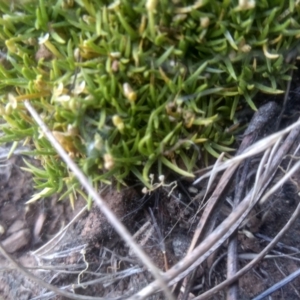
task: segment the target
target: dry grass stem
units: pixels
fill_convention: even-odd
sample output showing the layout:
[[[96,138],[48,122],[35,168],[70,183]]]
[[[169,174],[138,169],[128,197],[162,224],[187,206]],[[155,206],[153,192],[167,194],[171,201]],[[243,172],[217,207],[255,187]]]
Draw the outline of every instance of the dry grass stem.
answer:
[[[222,163],[219,163],[219,167],[214,170],[214,172],[218,171],[219,172],[224,170],[236,164],[236,163],[239,164],[247,158],[254,156],[261,153],[267,149],[271,147],[276,143],[277,143],[280,138],[299,126],[300,124],[300,118],[299,120],[286,128],[278,132],[268,136],[263,139],[260,140],[249,147],[241,154],[226,161]],[[212,170],[201,176],[196,180],[194,182],[195,185],[201,182],[202,180],[211,176]]]
[[[57,295],[61,295],[70,299],[81,300],[103,300],[106,298],[99,297],[83,296],[74,294],[63,290],[63,289],[55,287],[54,285],[49,284],[43,280],[26,270],[22,265],[15,261],[13,257],[5,251],[4,247],[3,249],[1,242],[0,245],[0,251],[3,256],[20,272],[26,277],[29,278],[41,286],[57,294]]]
[[[299,203],[296,209],[291,217],[287,223],[274,238],[264,250],[259,253],[251,262],[237,272],[234,277],[231,278],[226,280],[225,281],[199,296],[194,298],[193,300],[203,300],[208,299],[216,293],[234,282],[239,278],[245,274],[251,269],[261,260],[265,257],[265,256],[277,243],[289,229],[299,216],[300,212],[300,203]]]
[[[256,146],[260,149],[265,149],[264,159],[262,160],[259,168],[262,170],[265,164],[267,158],[270,153],[273,155],[275,151],[265,151],[272,146],[278,147],[277,140],[290,131],[290,133],[278,151],[271,163],[267,164],[269,167],[264,173],[260,179],[260,184],[256,184],[256,189],[252,189],[244,199],[229,216],[226,220],[222,223],[198,246],[177,264],[168,271],[164,275],[169,284],[173,284],[185,277],[217,249],[221,246],[226,239],[230,237],[233,232],[237,229],[248,214],[261,197],[262,194],[272,179],[281,161],[299,134],[300,128],[300,121],[299,120],[286,129],[279,132],[256,143],[237,158],[231,160],[232,163],[231,168],[235,167],[244,159],[250,156],[249,152],[253,155],[259,153],[255,150]],[[283,183],[287,181],[292,174],[298,170],[300,166],[300,162],[298,162],[271,190],[267,192],[262,199],[263,201],[276,191]],[[132,299],[142,299],[156,292],[159,288],[158,283],[154,281],[135,295]],[[224,184],[227,184],[227,180],[224,178]],[[264,144],[266,140],[268,147]],[[226,161],[224,165],[229,164]]]

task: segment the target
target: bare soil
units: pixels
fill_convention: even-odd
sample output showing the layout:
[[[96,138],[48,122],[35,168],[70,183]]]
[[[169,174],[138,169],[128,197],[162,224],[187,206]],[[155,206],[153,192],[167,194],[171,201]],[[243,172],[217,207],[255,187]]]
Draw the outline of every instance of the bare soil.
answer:
[[[20,263],[27,267],[40,266],[43,270],[30,269],[35,274],[55,285],[69,287],[73,284],[78,284],[78,275],[86,266],[85,260],[89,265],[88,270],[95,274],[84,274],[80,277],[82,282],[97,278],[96,273],[113,274],[117,271],[125,270],[133,266],[141,268],[140,264],[101,214],[98,208],[94,206],[90,211],[83,214],[67,232],[59,243],[45,255],[34,255],[30,252],[42,245],[48,240],[75,216],[86,203],[81,199],[77,200],[75,211],[71,210],[68,202],[57,202],[56,196],[27,207],[25,203],[33,193],[31,176],[19,169],[23,164],[21,157],[10,159],[11,173],[9,177],[2,176],[0,200],[0,223],[6,231],[1,236],[1,241],[8,252],[13,253]],[[167,236],[166,241],[166,255],[169,267],[185,254],[193,233],[192,219],[197,206],[197,202],[190,205],[190,209],[184,209],[195,195],[188,192],[188,183],[184,182],[181,187],[174,190],[170,198],[166,191],[161,189],[148,196],[142,196],[137,189],[128,189],[119,193],[113,190],[108,190],[103,197],[114,211],[124,222],[134,235],[147,221],[153,222],[149,212],[152,210],[163,236]],[[267,258],[239,280],[240,299],[250,299],[300,267],[299,257],[300,239],[300,221],[297,222],[272,253],[275,257]],[[239,253],[248,255],[260,252],[267,243],[264,238],[272,238],[289,219],[299,200],[294,186],[289,186],[268,203],[268,207],[257,211],[239,234]],[[63,298],[45,290],[15,270],[10,268],[10,264],[0,256],[1,271],[0,282],[0,291],[1,299],[36,299]],[[143,270],[135,275],[127,276],[118,280],[106,279],[107,283],[93,284],[86,289],[78,287],[73,291],[87,295],[101,296],[107,299],[118,297],[124,298],[153,280],[147,271]],[[224,257],[215,264],[203,266],[199,272],[198,284],[205,278],[203,286],[193,291],[195,295],[208,289],[226,278],[226,258]],[[167,267],[161,249],[159,233],[153,230],[147,240],[147,230],[136,238],[158,266],[163,270]],[[273,299],[298,299],[300,291],[300,279],[296,279],[293,283],[286,286],[272,295]],[[226,251],[225,247],[214,256],[214,263]],[[293,255],[294,260],[287,257],[277,257],[284,253]],[[221,293],[213,299],[224,299],[225,294]],[[247,260],[241,257],[240,266],[246,264]],[[82,249],[86,249],[86,255],[81,254]]]

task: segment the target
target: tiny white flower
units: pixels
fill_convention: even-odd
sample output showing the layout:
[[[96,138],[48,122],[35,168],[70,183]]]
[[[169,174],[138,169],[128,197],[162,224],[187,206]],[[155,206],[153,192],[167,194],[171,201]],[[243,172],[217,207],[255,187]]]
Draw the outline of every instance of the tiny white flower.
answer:
[[[106,155],[105,153],[103,157],[104,161],[104,168],[108,170],[112,169],[114,166],[114,161],[112,155],[108,153],[106,153]]]
[[[111,57],[117,59],[115,58],[120,58],[121,57],[121,53],[119,52],[111,52],[110,55]]]
[[[73,94],[77,95],[81,94],[84,90],[86,85],[85,81],[82,81],[80,84],[76,85],[73,91]]]
[[[66,102],[70,100],[72,98],[68,95],[62,95],[58,97],[55,99],[55,101],[60,102]]]
[[[136,93],[129,84],[130,83],[124,83],[123,86],[123,91],[125,96],[131,103],[135,102],[137,98],[137,94]]]
[[[18,104],[17,100],[13,94],[9,93],[8,96],[9,103],[10,103],[12,108],[15,109],[16,109]]]
[[[208,27],[210,23],[210,19],[207,17],[203,17],[201,18],[200,19],[200,23],[202,28],[207,28]]]
[[[107,8],[110,10],[112,10],[118,7],[120,4],[121,3],[120,0],[117,0],[115,1],[108,6]]]
[[[53,90],[53,95],[54,97],[58,97],[58,96],[62,95],[64,87],[62,82],[60,82],[57,87],[56,86]]]
[[[252,9],[254,8],[256,4],[255,0],[239,0],[239,2],[238,9],[241,10],[247,10]]]
[[[80,52],[79,48],[76,48],[74,51],[74,57],[78,62],[80,58]]]
[[[46,33],[45,35],[39,38],[38,39],[38,43],[40,44],[44,44],[47,40],[48,42],[49,37],[49,33]]]

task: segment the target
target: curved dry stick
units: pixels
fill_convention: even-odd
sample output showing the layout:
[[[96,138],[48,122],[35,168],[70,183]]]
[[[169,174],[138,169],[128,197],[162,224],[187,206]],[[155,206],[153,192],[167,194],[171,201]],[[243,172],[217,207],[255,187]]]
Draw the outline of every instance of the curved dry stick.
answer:
[[[201,235],[204,236],[204,229],[208,227],[208,223],[214,222],[211,217],[212,213],[219,201],[221,195],[230,181],[232,176],[240,163],[235,163],[224,172],[217,186],[208,201],[197,226],[191,243],[187,253],[187,255],[192,252],[199,240]],[[275,117],[276,113],[279,109],[278,105],[274,102],[271,101],[261,107],[253,116],[244,135],[242,142],[235,156],[237,156],[243,153],[248,147],[252,145],[270,120]],[[236,252],[237,244],[236,238],[233,237],[229,243],[227,264],[228,268],[227,277],[230,277],[237,272]],[[235,194],[234,209],[240,201],[244,182],[243,179],[237,186]],[[191,278],[187,277],[184,284],[191,280]],[[208,233],[206,229],[206,235],[212,231],[212,227]],[[233,289],[237,294],[237,288]],[[246,171],[244,168],[244,177]],[[214,165],[212,172],[215,168]],[[235,295],[234,299],[236,299]]]
[[[215,209],[219,202],[220,197],[224,191],[232,177],[239,164],[238,162],[231,166],[227,169],[225,171],[222,175],[213,193],[207,201],[206,206],[198,223],[191,242],[188,250],[186,256],[190,254],[194,249],[199,241],[201,235],[204,236],[204,229],[210,227],[213,229],[213,227],[208,225],[213,223],[216,218],[211,218],[212,213]],[[183,280],[178,283],[174,290],[179,291],[182,284],[186,287],[188,282],[191,283],[193,280],[193,275],[190,275]],[[188,290],[186,290],[186,295],[188,295]]]
[[[229,217],[220,224],[208,237],[187,256],[181,261],[174,266],[167,272],[163,275],[165,279],[170,285],[174,284],[183,278],[194,269],[223,244],[226,239],[230,237],[233,232],[238,228],[244,219],[256,203],[261,197],[262,193],[274,176],[283,156],[285,155],[299,134],[300,129],[299,120],[288,128],[293,129],[288,136],[283,144],[277,152],[268,170],[268,176],[264,175],[260,186],[264,186],[257,195],[257,191],[252,190],[229,216]],[[154,281],[130,298],[136,300],[143,299],[159,290],[158,282]],[[293,168],[263,197],[262,201],[277,190],[283,182],[284,182],[294,173],[300,168],[300,161],[293,166]],[[288,131],[285,129],[278,133],[273,135],[274,143],[276,144],[275,136],[278,138]],[[252,193],[256,191],[256,201],[253,201]],[[256,144],[262,144],[261,140]],[[266,140],[270,140],[269,136]]]
[[[209,217],[216,206],[218,202],[217,202],[226,187],[228,183],[238,166],[238,162],[227,169],[226,170],[223,174],[218,184],[210,198],[208,199],[207,204],[204,210],[201,218],[198,224],[192,240],[190,246],[188,250],[187,255],[191,253],[195,247],[200,236],[209,219]]]
[[[296,209],[291,217],[287,223],[275,237],[272,241],[268,246],[264,248],[264,250],[259,253],[255,259],[254,259],[248,264],[237,272],[234,276],[229,279],[226,280],[220,284],[216,286],[210,290],[197,297],[193,298],[193,300],[205,300],[212,296],[219,291],[223,289],[237,280],[251,269],[255,266],[254,265],[264,258],[264,257],[277,243],[287,231],[298,217],[300,213],[300,203],[299,203]]]
[[[299,300],[299,293],[296,288],[294,284],[291,282],[294,280],[298,277],[300,276],[300,269],[299,269],[287,276],[279,269],[282,275],[286,277],[285,278],[275,284],[271,287],[266,290],[251,300],[261,300],[266,299],[266,297],[272,294],[278,290],[283,288],[285,285],[290,284],[293,288],[295,293],[297,294]],[[277,265],[276,260],[275,262],[277,267],[279,268]]]
[[[236,210],[231,213],[229,217],[218,226],[208,237],[187,256],[168,271],[164,275],[165,281],[170,282],[170,285],[174,284],[184,277],[193,270],[201,263],[211,255],[215,250],[219,248],[230,235],[238,228],[253,206],[251,203],[251,195],[248,195],[239,205]],[[130,298],[136,300],[144,299],[159,290],[159,286],[157,281],[154,281],[142,290]]]
[[[98,193],[93,187],[85,175],[73,161],[57,141],[28,100],[25,100],[24,103],[25,106],[42,130],[45,135],[51,144],[67,165],[73,172],[78,180],[86,190],[89,195],[93,198],[99,207],[110,223],[118,233],[123,240],[129,245],[138,257],[147,267],[153,275],[159,282],[160,287],[161,287],[166,295],[167,299],[174,299],[170,291],[161,274],[161,272],[154,264],[148,256],[142,249],[134,240],[130,233],[126,228],[119,220],[116,216],[110,209],[102,198]]]
[[[256,203],[252,199],[251,191],[232,213],[231,213],[229,217],[220,224],[201,244],[194,249],[192,253],[174,266],[170,270],[164,274],[165,280],[169,282],[170,285],[174,284],[183,278],[213,253],[217,248],[221,246],[224,242],[239,226]],[[159,290],[158,282],[154,281],[142,290],[129,299],[137,300],[144,299]],[[299,160],[289,172],[268,191],[262,200],[266,199],[272,194],[293,174],[300,168],[300,162]],[[226,286],[234,282],[237,278],[236,276],[226,281]],[[239,272],[235,274],[240,274],[240,270]],[[206,299],[205,297],[200,299]]]

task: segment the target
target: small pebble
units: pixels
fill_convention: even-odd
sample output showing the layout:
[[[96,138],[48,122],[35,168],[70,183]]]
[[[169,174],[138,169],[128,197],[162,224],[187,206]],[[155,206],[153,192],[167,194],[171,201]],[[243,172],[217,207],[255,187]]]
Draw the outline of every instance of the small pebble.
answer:
[[[25,226],[26,228],[26,223],[24,221],[20,220],[17,220],[8,228],[7,233],[9,235],[18,231],[24,228]]]
[[[23,229],[19,231],[14,233],[4,240],[2,241],[2,245],[7,252],[9,253],[13,253],[19,250],[23,247],[27,245],[30,241],[30,230],[28,229]]]

